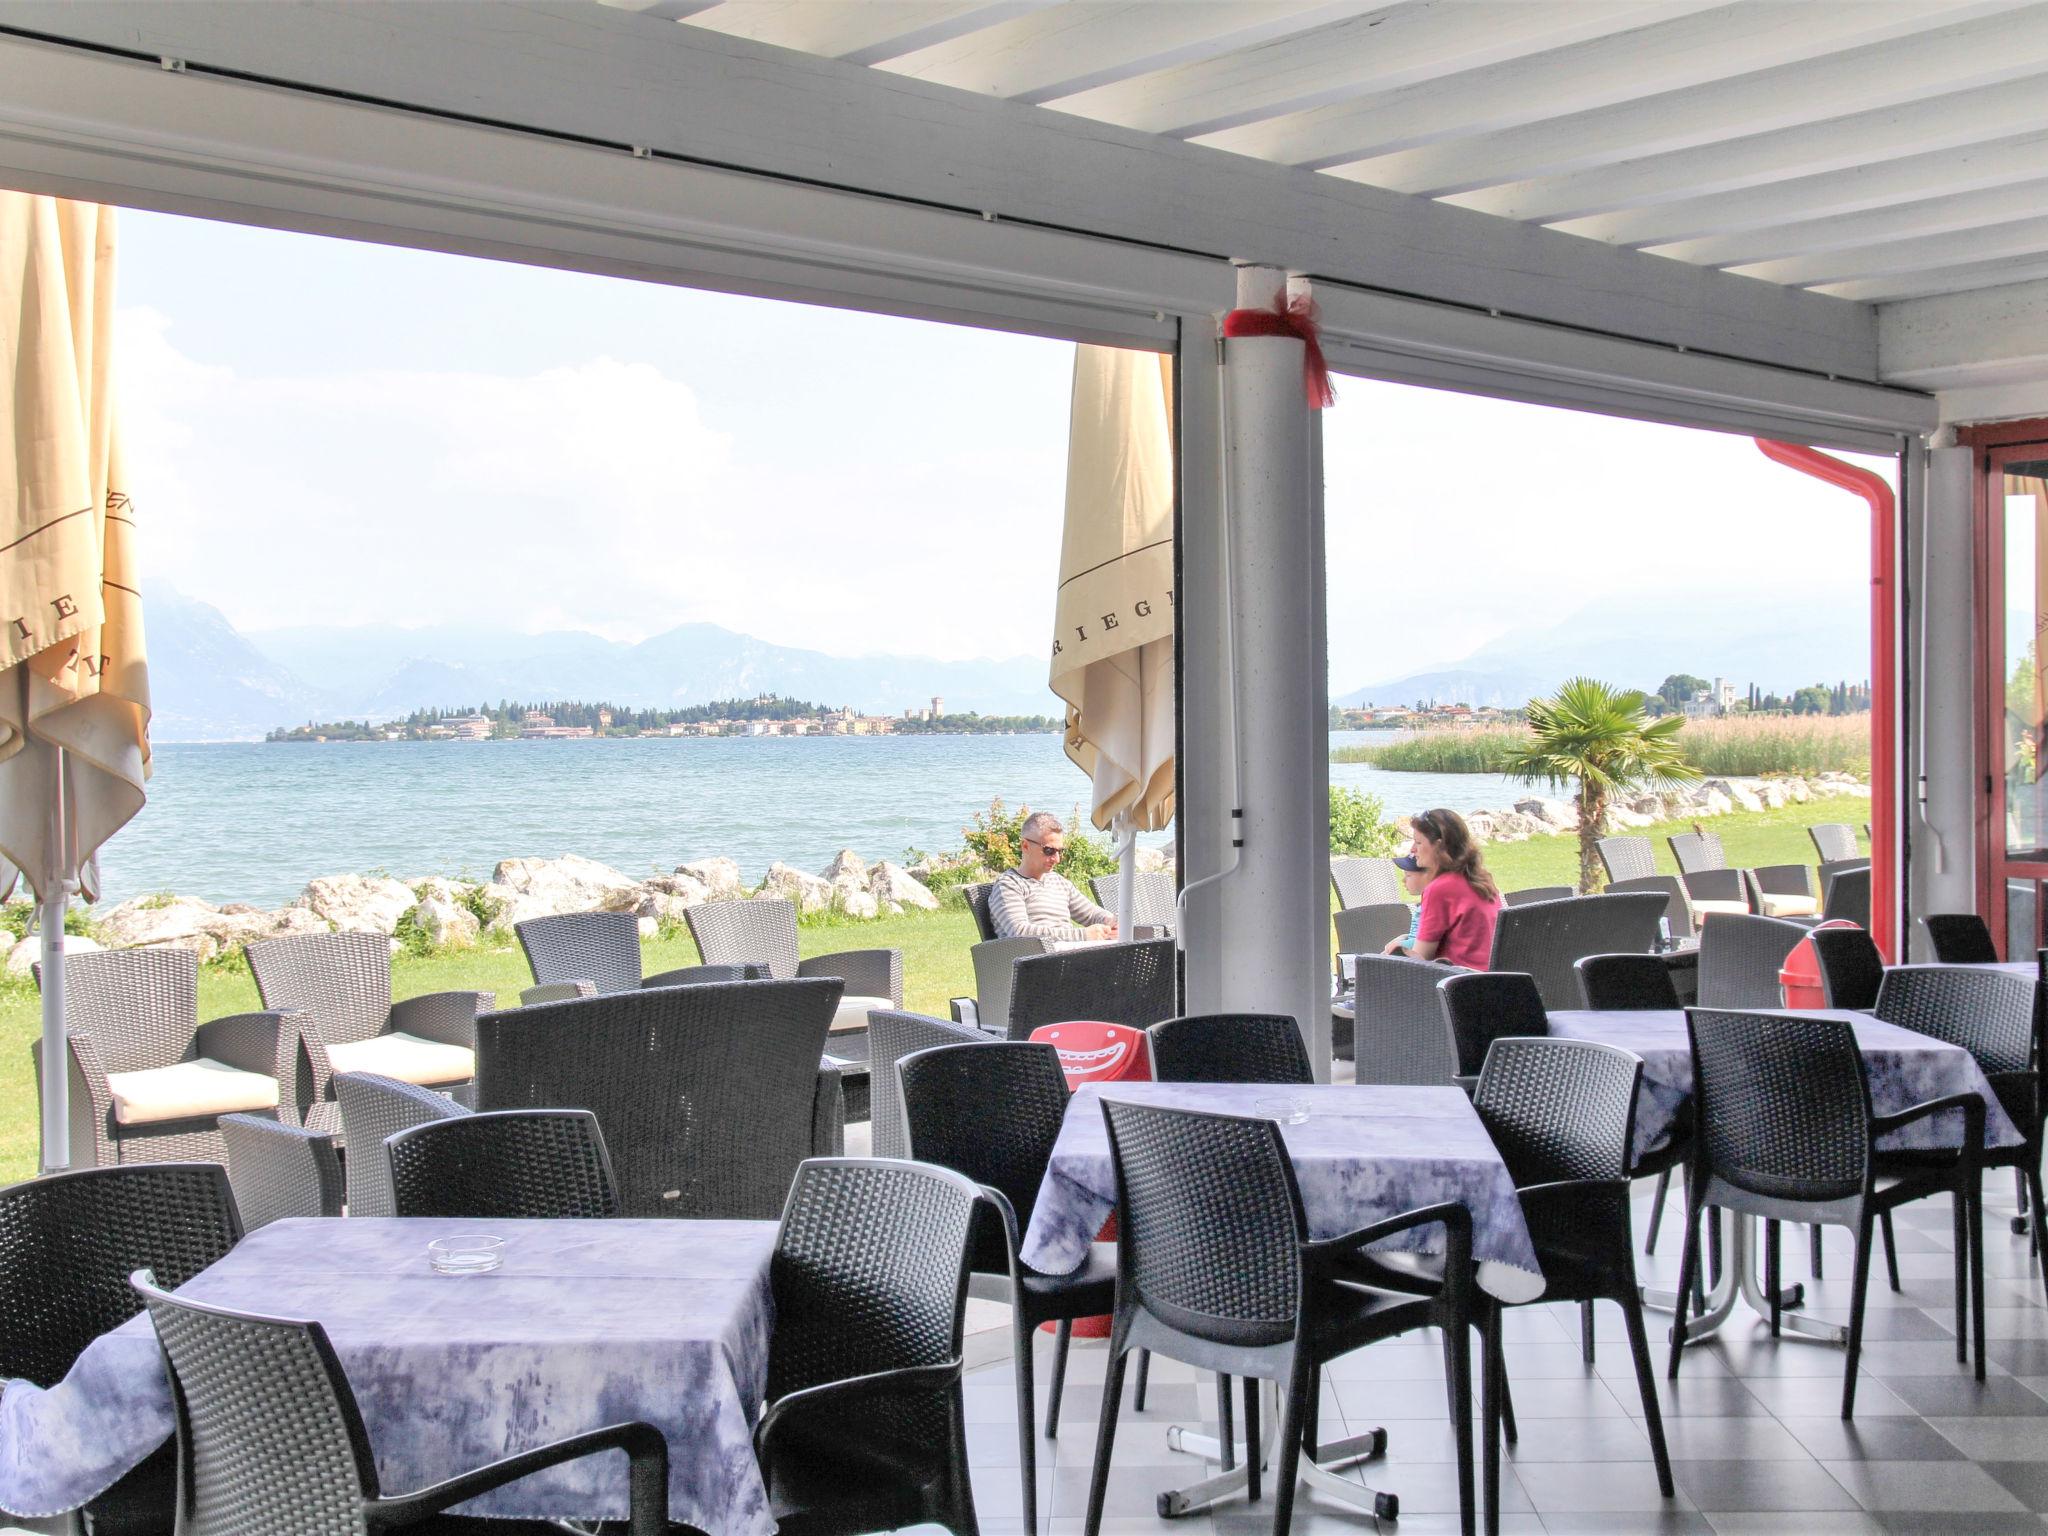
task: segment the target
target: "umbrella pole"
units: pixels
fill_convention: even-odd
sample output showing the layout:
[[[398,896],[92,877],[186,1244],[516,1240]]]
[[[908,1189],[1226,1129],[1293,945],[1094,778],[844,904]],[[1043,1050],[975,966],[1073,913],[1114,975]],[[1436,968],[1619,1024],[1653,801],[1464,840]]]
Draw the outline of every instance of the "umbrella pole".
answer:
[[[63,1172],[70,1167],[68,1043],[64,1020],[65,966],[65,922],[70,885],[62,868],[70,842],[66,823],[65,766],[61,753],[52,805],[51,864],[43,870],[39,888],[41,952],[41,1070],[42,1172]]]
[[[1122,839],[1120,851],[1120,874],[1116,917],[1119,938],[1128,941],[1133,937],[1135,910],[1135,887],[1137,830],[1135,820],[1119,818]]]

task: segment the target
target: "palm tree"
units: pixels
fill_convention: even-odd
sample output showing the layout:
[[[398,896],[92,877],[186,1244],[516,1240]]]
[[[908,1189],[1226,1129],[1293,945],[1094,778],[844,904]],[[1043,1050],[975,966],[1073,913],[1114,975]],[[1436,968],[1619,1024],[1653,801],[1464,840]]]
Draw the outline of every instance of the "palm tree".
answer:
[[[1675,738],[1686,722],[1680,714],[1653,720],[1645,711],[1646,695],[1582,676],[1567,681],[1553,698],[1532,700],[1528,704],[1529,742],[1515,750],[1506,769],[1510,776],[1563,788],[1576,781],[1580,861],[1579,890],[1591,894],[1605,882],[1597,845],[1604,832],[1609,804],[1616,795],[1639,790],[1672,788],[1699,780],[1699,770],[1684,761]]]

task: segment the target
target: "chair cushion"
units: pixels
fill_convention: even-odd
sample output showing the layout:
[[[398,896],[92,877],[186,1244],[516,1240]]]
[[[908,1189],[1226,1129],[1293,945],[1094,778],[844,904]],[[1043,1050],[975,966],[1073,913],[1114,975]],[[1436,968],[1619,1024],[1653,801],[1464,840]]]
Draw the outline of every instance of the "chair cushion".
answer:
[[[891,1011],[896,1007],[889,998],[876,996],[844,995],[840,1001],[830,1028],[834,1032],[865,1029],[869,1026],[869,1015],[872,1010]]]
[[[1696,915],[1705,916],[1717,913],[1748,914],[1750,909],[1746,901],[1700,900],[1694,899],[1690,904]]]
[[[466,1081],[475,1075],[475,1055],[469,1048],[426,1039],[398,1030],[363,1040],[331,1045],[327,1048],[333,1071],[372,1073],[420,1086]]]
[[[1818,902],[1811,895],[1761,893],[1761,903],[1764,915],[1776,917],[1811,916],[1818,913]]]
[[[149,1124],[276,1108],[279,1102],[278,1084],[272,1077],[245,1071],[205,1058],[160,1068],[108,1074],[107,1079],[113,1098],[115,1122],[125,1125]]]

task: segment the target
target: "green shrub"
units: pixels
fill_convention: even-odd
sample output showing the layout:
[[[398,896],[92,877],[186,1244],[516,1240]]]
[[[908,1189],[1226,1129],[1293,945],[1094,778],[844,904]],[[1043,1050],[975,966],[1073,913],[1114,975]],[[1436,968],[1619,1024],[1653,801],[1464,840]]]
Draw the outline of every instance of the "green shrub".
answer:
[[[460,904],[474,916],[478,922],[480,930],[487,929],[498,915],[500,906],[498,899],[489,895],[483,885],[478,884],[462,891],[459,898]]]
[[[1383,802],[1378,796],[1338,786],[1330,786],[1329,794],[1330,850],[1336,854],[1382,857],[1394,854],[1400,840],[1394,825],[1387,819]]]
[[[1012,813],[999,798],[992,800],[988,812],[975,814],[973,825],[962,830],[967,851],[979,868],[991,875],[1017,866],[1021,857],[1021,822],[1032,813],[1030,807],[1020,807]],[[1065,852],[1058,871],[1084,892],[1090,879],[1117,871],[1118,863],[1114,845],[1085,831],[1087,824],[1077,805],[1063,821],[1065,828]]]
[[[400,915],[395,926],[394,935],[405,953],[418,957],[425,957],[433,953],[435,947],[429,934],[419,921],[417,904]]]

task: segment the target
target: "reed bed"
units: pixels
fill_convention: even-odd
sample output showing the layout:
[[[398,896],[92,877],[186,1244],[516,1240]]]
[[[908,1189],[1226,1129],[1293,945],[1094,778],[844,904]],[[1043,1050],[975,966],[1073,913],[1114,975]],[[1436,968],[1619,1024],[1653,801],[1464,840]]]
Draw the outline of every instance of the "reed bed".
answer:
[[[1708,776],[1753,776],[1776,773],[1810,776],[1826,772],[1848,772],[1866,778],[1870,768],[1869,715],[1839,716],[1738,715],[1690,722],[1678,737],[1687,760]],[[1526,726],[1505,724],[1475,727],[1424,729],[1409,739],[1380,746],[1351,744],[1334,750],[1332,761],[1369,764],[1388,771],[1455,773],[1506,773],[1512,752],[1527,739]]]

